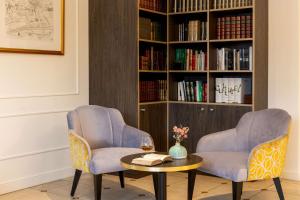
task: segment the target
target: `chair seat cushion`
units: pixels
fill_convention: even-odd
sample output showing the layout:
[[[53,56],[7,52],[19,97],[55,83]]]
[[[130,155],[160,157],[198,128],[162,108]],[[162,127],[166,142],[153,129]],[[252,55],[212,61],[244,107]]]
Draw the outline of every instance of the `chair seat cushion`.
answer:
[[[112,148],[103,148],[97,149],[92,151],[92,158],[90,162],[90,170],[92,174],[101,174],[115,172],[124,170],[120,163],[120,159],[125,156],[138,153],[143,153],[143,149],[133,148],[126,148],[114,147]]]
[[[242,182],[247,180],[247,169],[249,153],[245,152],[203,152],[195,154],[201,156],[203,159],[203,164],[199,170],[203,172],[207,173],[227,179],[237,182]]]

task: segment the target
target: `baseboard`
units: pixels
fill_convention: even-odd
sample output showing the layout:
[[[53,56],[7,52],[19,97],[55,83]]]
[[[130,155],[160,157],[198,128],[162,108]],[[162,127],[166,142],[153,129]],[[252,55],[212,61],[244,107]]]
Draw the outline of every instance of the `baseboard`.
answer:
[[[24,177],[18,179],[12,180],[5,182],[0,183],[0,195],[26,188],[31,187],[45,183],[69,177],[73,175],[74,171],[72,168],[64,168],[62,169],[61,169],[40,173],[32,176]]]
[[[282,179],[283,178],[291,180],[300,181],[300,175],[299,171],[284,171],[282,175]]]

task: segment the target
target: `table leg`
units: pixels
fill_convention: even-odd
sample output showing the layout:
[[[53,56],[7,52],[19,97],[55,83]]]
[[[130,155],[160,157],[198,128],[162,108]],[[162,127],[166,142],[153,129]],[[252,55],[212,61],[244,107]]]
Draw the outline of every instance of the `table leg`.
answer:
[[[155,194],[155,198],[158,199],[158,195],[157,197],[158,193],[157,195],[158,180],[158,176],[157,173],[153,173],[152,175],[153,179],[153,183]]]
[[[166,200],[167,198],[166,183],[166,173],[164,172],[161,172],[157,173],[158,178],[157,187],[157,200]]]
[[[188,198],[187,198],[188,200],[192,200],[194,188],[196,175],[196,170],[189,170],[188,173]]]

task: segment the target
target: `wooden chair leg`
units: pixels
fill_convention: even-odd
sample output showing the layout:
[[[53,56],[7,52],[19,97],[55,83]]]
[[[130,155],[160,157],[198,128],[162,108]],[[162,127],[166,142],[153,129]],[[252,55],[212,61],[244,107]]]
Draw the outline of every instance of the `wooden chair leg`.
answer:
[[[281,184],[280,178],[278,177],[279,178],[274,178],[273,180],[276,187],[277,192],[280,199],[281,200],[285,200],[284,195]]]
[[[124,172],[123,171],[119,171],[119,177],[121,188],[124,188],[125,187],[124,180]]]
[[[95,200],[101,200],[102,183],[102,174],[98,174],[100,175],[94,175],[94,188]]]
[[[243,187],[243,182],[234,182],[233,180],[232,184],[232,188],[233,200],[241,200],[242,193]]]
[[[70,194],[73,198],[76,191],[78,184],[79,181],[81,176],[82,172],[81,170],[77,170],[76,168],[75,174],[73,180],[72,188],[71,190],[71,194]]]

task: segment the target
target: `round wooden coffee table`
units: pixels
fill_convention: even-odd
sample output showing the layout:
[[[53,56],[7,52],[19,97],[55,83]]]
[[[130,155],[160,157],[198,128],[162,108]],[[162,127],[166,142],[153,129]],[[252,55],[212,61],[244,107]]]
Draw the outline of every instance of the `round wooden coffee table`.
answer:
[[[142,153],[140,154],[135,154],[127,156],[121,158],[121,165],[125,168],[131,170],[141,171],[148,172],[152,172],[155,194],[157,200],[167,200],[166,183],[166,173],[171,172],[188,171],[188,195],[187,199],[192,200],[195,180],[196,176],[196,169],[200,167],[202,164],[203,159],[196,155],[190,155],[185,159],[178,160],[174,160],[170,162],[163,163],[155,166],[145,166],[132,164],[132,159],[140,157],[147,153]],[[158,153],[161,154],[167,154],[165,153]]]

